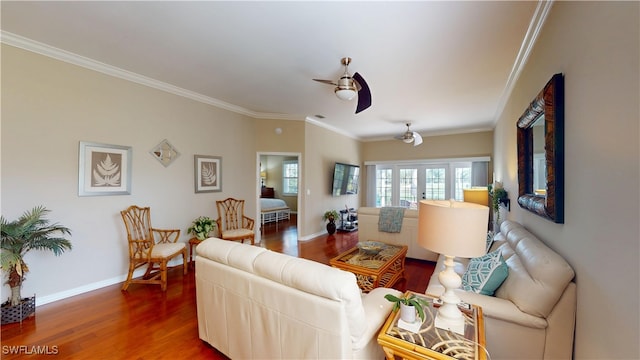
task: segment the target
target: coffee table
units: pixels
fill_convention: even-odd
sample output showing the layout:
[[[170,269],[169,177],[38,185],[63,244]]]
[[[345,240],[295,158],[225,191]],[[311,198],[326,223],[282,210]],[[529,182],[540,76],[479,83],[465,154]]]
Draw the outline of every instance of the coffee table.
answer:
[[[404,277],[404,267],[405,259],[408,247],[392,245],[379,242],[375,242],[380,251],[365,251],[359,246],[350,249],[329,260],[329,264],[334,267],[354,273],[357,279],[358,285],[363,292],[368,292],[377,287],[391,287],[400,279]]]
[[[437,311],[433,306],[433,296],[415,293],[408,290],[407,294],[414,294],[428,301],[429,306],[423,308],[425,312],[425,320],[416,332],[409,331],[398,327],[399,311],[391,313],[379,333],[377,340],[382,347],[387,358],[391,360],[398,356],[404,359],[449,359],[486,360],[484,323],[481,307],[472,304],[471,311],[464,311],[465,323],[465,332],[463,336],[447,330],[438,329],[434,325],[434,321]]]

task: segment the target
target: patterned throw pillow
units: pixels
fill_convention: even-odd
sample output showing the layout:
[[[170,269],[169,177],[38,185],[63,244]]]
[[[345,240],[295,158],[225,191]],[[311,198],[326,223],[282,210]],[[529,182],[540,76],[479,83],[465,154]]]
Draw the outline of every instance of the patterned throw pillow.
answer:
[[[481,257],[471,259],[465,272],[462,277],[462,288],[466,291],[492,296],[508,276],[508,268],[504,259],[498,249]]]
[[[486,250],[487,254],[489,252],[492,245],[493,245],[494,239],[494,232],[492,231],[488,231],[486,239]]]

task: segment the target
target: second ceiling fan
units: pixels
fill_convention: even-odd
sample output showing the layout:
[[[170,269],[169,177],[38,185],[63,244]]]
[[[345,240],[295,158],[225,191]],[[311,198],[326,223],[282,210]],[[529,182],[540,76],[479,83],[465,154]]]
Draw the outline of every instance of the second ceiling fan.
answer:
[[[421,144],[422,144],[423,140],[421,135],[417,132],[413,131],[410,130],[410,127],[411,123],[406,123],[407,129],[404,133],[400,135],[395,137],[395,139],[401,140],[406,143],[412,143],[413,141],[413,146],[417,146]]]
[[[357,92],[358,102],[356,110],[356,114],[370,107],[371,105],[371,93],[369,88],[363,77],[357,72],[352,76],[348,71],[348,66],[351,62],[351,58],[345,56],[341,61],[345,68],[343,75],[336,81],[320,79],[312,79],[315,81],[336,86],[334,92],[339,99],[347,101],[353,99]]]

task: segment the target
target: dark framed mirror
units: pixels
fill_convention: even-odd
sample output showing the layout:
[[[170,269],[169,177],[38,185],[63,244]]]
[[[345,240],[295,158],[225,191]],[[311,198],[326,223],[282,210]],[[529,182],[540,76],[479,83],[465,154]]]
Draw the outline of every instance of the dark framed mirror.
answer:
[[[562,74],[555,74],[521,116],[517,123],[518,175],[519,192],[518,203],[521,207],[556,223],[564,223],[564,78]]]

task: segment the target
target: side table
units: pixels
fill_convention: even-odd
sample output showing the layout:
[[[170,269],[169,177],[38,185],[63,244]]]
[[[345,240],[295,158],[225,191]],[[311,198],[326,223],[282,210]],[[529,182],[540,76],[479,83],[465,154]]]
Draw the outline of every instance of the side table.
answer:
[[[195,237],[194,237],[188,240],[189,247],[189,266],[192,267],[194,266],[193,259],[194,250],[194,246],[196,246],[202,242],[204,240],[201,240]]]
[[[406,359],[475,359],[486,360],[484,324],[481,306],[473,305],[471,311],[463,312],[465,317],[465,336],[446,330],[435,328],[434,321],[437,311],[433,306],[433,297],[427,295],[415,293],[419,297],[429,301],[429,306],[424,308],[425,312],[425,320],[416,333],[397,327],[400,311],[391,313],[379,333],[377,340],[384,350],[387,359],[392,360],[397,356]],[[412,293],[408,290],[407,294]]]

